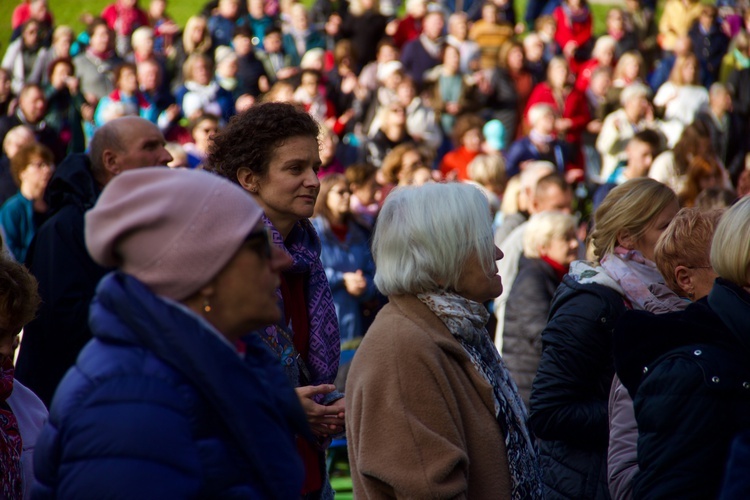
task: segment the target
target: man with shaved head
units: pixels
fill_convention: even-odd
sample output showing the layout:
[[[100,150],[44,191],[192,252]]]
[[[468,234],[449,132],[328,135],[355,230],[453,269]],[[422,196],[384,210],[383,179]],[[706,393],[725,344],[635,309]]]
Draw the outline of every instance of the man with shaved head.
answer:
[[[88,309],[98,281],[108,270],[97,265],[88,255],[84,242],[84,213],[95,204],[103,188],[112,178],[126,170],[150,166],[165,166],[172,158],[165,148],[165,140],[156,126],[147,120],[129,115],[112,121],[97,130],[90,144],[90,153],[70,155],[57,169],[47,188],[45,198],[50,208],[50,217],[39,229],[28,255],[27,264],[38,281],[42,302],[37,318],[26,326],[16,369],[16,377],[29,387],[48,405],[59,382],[69,367],[73,365],[80,350],[91,337],[88,321]]]

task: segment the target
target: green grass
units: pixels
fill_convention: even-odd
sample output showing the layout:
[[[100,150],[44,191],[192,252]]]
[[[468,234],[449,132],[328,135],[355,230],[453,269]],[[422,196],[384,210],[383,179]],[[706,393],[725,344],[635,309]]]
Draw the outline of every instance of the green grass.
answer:
[[[83,31],[84,26],[79,19],[82,14],[87,12],[97,16],[102,10],[115,0],[51,0],[49,3],[57,25],[69,25],[77,32]],[[174,0],[168,3],[167,11],[176,21],[182,27],[189,17],[199,12],[208,0]],[[0,53],[4,53],[12,32],[10,24],[12,12],[21,0],[0,0],[0,19],[2,23],[0,27]],[[148,8],[148,0],[140,0],[139,4],[143,8]]]

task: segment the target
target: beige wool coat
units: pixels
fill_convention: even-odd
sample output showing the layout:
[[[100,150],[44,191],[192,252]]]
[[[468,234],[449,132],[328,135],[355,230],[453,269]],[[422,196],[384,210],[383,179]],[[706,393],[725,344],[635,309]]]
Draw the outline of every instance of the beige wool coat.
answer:
[[[511,497],[511,481],[503,435],[495,417],[492,388],[472,364],[468,355],[436,315],[415,296],[395,296],[379,313],[354,357],[346,384],[346,424],[349,455],[355,498],[361,499],[384,498],[496,498],[507,499]]]

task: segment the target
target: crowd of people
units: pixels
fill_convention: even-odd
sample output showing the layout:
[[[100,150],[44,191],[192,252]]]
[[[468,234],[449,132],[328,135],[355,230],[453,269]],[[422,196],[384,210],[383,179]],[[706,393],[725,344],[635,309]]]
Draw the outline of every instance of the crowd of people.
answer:
[[[743,1],[666,0],[660,17],[652,0],[628,0],[607,10],[603,33],[594,33],[593,12],[585,0],[529,0],[522,20],[509,0],[406,0],[316,0],[221,0],[209,2],[182,26],[169,16],[167,0],[117,0],[95,16],[86,13],[84,33],[56,23],[48,0],[22,0],[12,15],[12,37],[0,62],[0,496],[7,498],[161,497],[334,498],[325,452],[333,439],[346,438],[356,497],[645,498],[750,497],[750,369],[750,196],[750,6]],[[357,351],[342,367],[342,351]]]

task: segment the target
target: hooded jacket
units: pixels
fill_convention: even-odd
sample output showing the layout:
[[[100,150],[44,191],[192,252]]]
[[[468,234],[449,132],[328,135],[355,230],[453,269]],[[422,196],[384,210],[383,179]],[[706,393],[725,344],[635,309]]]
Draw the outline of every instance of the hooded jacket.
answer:
[[[27,265],[38,282],[42,302],[35,319],[25,327],[23,341],[16,368],[16,376],[49,406],[56,387],[69,367],[73,365],[78,354],[91,336],[87,321],[89,306],[97,284],[107,271],[93,261],[86,250],[84,238],[84,215],[95,203],[101,191],[92,174],[88,157],[83,154],[71,155],[58,167],[49,184],[45,196],[51,214],[48,220],[40,226],[27,254]]]

